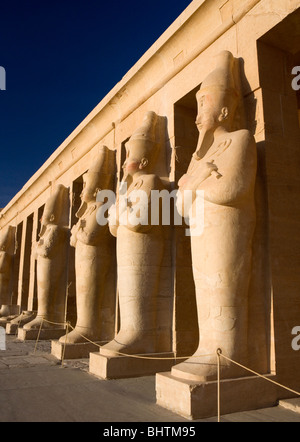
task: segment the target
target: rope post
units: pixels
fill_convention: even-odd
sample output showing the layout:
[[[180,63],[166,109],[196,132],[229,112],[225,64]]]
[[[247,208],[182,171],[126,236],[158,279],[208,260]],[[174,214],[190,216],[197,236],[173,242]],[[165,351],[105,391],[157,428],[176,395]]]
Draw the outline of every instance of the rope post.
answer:
[[[24,312],[23,310],[20,316],[20,319],[18,321],[15,335],[16,337],[18,336],[18,332],[20,327],[20,323],[22,319],[23,315],[24,317]]]
[[[34,355],[36,352],[37,346],[39,339],[41,331],[43,324],[44,318],[40,318],[42,319],[41,322],[37,338],[34,351]]]
[[[217,407],[218,423],[222,422],[221,421],[221,415],[220,408],[221,410],[220,403],[220,359],[222,352],[222,350],[221,349],[217,349],[217,388]]]
[[[61,366],[63,367],[64,360],[65,354],[66,345],[68,336],[69,328],[69,321],[67,321],[66,324],[66,334],[64,342],[63,350],[62,355],[62,359]]]

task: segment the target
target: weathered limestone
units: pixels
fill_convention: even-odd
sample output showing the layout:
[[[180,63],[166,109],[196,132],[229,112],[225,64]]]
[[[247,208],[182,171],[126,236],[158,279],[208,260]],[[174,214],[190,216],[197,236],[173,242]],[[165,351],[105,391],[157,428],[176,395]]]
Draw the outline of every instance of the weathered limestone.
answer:
[[[0,308],[0,325],[5,327],[7,322],[15,317],[17,313],[16,306],[12,306],[12,281],[13,259],[15,252],[15,228],[9,225],[2,234],[1,232],[0,243]]]
[[[205,79],[197,96],[198,106],[198,115],[196,123],[200,132],[199,141],[196,151],[192,158],[187,174],[179,182],[179,190],[184,200],[184,191],[203,191],[204,207],[203,234],[201,228],[198,232],[191,226],[192,259],[195,284],[200,337],[199,347],[192,359],[184,362],[172,369],[173,375],[187,379],[203,381],[215,379],[217,370],[216,359],[216,352],[219,347],[225,355],[243,364],[247,362],[248,294],[251,269],[252,241],[255,224],[254,190],[256,174],[256,146],[252,135],[246,130],[233,131],[236,111],[238,104],[238,91],[234,83],[234,60],[230,52],[222,52],[217,61],[217,68]],[[238,370],[232,365],[222,369],[222,377],[234,377]],[[196,213],[197,196],[194,195],[193,204],[187,208],[191,220]]]
[[[36,312],[30,311],[22,311],[21,315],[19,315],[12,320],[8,323],[6,325],[6,334],[16,334],[19,328],[21,328],[26,324],[32,321],[36,316]]]
[[[197,95],[198,113],[196,124],[200,133],[197,147],[187,172],[179,181],[180,198],[177,203],[178,209],[183,216],[189,216],[191,236],[193,271],[194,276],[200,338],[198,348],[192,357],[172,368],[170,377],[177,378],[179,382],[172,381],[172,390],[183,380],[202,383],[208,388],[209,382],[217,379],[218,365],[217,351],[220,350],[226,357],[248,367],[248,295],[251,272],[252,250],[252,242],[255,225],[255,209],[254,194],[256,174],[256,145],[253,137],[248,130],[234,130],[239,102],[239,91],[236,85],[234,58],[230,52],[224,50],[217,58],[217,67],[203,82]],[[228,360],[221,357],[221,380],[248,376],[247,372]],[[199,226],[197,206],[200,202],[204,204],[204,217]],[[163,395],[160,391],[160,403],[164,404],[164,398],[171,394],[165,390]],[[187,191],[192,192],[192,199],[187,201]],[[189,399],[191,401],[191,389],[185,389]],[[205,401],[205,388],[202,384],[201,390]],[[165,404],[172,402],[169,396]],[[158,376],[157,384],[163,379]]]
[[[115,171],[115,152],[110,150],[106,146],[102,146],[93,158],[92,165],[83,178],[84,186],[81,197],[82,203],[77,215],[80,221],[72,228],[71,245],[76,248],[75,257],[76,286],[77,320],[76,327],[66,335],[61,337],[59,342],[52,342],[52,352],[55,356],[61,357],[63,351],[66,358],[88,357],[89,352],[98,350],[96,346],[90,342],[101,343],[106,342],[113,337],[113,329],[109,335],[103,324],[104,320],[103,313],[104,297],[108,295],[114,300],[115,296],[109,285],[109,272],[113,262],[114,242],[109,232],[108,224],[104,225],[99,224],[97,216],[104,203],[97,200],[99,190],[113,190]]]
[[[38,310],[36,318],[19,329],[18,336],[21,339],[36,339],[39,333],[40,339],[48,339],[58,337],[63,334],[65,329],[66,285],[66,266],[68,251],[69,231],[67,227],[67,223],[69,208],[69,191],[64,185],[58,185],[53,194],[46,202],[41,224],[40,239],[36,246],[37,266],[38,306]]]
[[[179,381],[168,373],[160,373],[156,375],[156,401],[158,405],[168,409],[190,420],[198,419],[202,419],[218,415],[218,386],[216,381],[199,382],[182,379]],[[259,377],[247,375],[247,377],[221,380],[220,385],[220,413],[223,415],[234,413],[238,410],[244,411],[275,406],[277,402],[278,389],[273,383]],[[276,376],[268,374],[266,377],[271,381],[276,381]]]
[[[78,210],[83,177],[95,162],[100,146],[104,145],[116,152],[117,178],[121,181],[121,167],[129,147],[128,159],[135,152],[132,173],[127,175],[128,192],[119,196],[133,200],[132,185],[144,181],[138,190],[175,190],[180,178],[180,195],[184,190],[205,191],[199,203],[204,205],[204,233],[200,236],[185,237],[186,224],[172,226],[161,235],[160,224],[142,233],[123,225],[109,227],[117,237],[118,272],[113,258],[101,306],[102,318],[86,321],[90,314],[80,314],[90,306],[80,301],[76,332],[69,335],[76,342],[65,345],[66,338],[53,342],[59,358],[65,348],[65,357],[83,357],[91,350],[90,371],[104,378],[140,376],[166,371],[157,375],[157,400],[159,404],[192,419],[215,415],[217,402],[216,349],[262,374],[296,390],[300,390],[299,353],[292,348],[292,329],[299,325],[300,311],[299,292],[300,232],[299,127],[300,94],[292,88],[292,68],[300,65],[299,30],[300,11],[299,0],[274,0],[222,1],[193,0],[184,12],[50,157],[0,214],[0,227],[2,231],[10,225],[17,228],[18,254],[14,259],[13,304],[17,304],[24,313],[6,326],[7,332],[31,322],[30,311],[36,310],[37,286],[36,263],[31,252],[36,240],[44,205],[59,182],[70,189],[70,212],[65,224],[73,228],[75,214]],[[278,399],[292,396],[291,392],[274,386],[239,369],[221,357],[221,413],[274,405]],[[94,266],[89,266],[91,256],[98,256],[93,245],[79,241],[76,234],[76,247],[69,250],[68,279],[62,286],[68,295],[68,317],[75,326],[75,278],[80,286],[95,280]],[[157,146],[134,138],[144,115],[150,110],[146,117],[156,123],[156,137],[159,147],[154,170],[145,162],[140,150],[154,151]],[[241,75],[211,74],[213,57],[225,49],[231,52],[235,58],[223,53],[229,64],[239,65]],[[96,353],[97,344],[79,342],[80,326],[92,332],[105,325],[105,337],[100,339],[110,344]],[[245,116],[240,106],[235,110],[236,91],[225,103],[227,87],[242,92]],[[88,220],[83,231],[92,232],[87,209],[79,223]],[[77,291],[81,301],[89,294],[85,287]],[[254,197],[255,153],[256,149],[258,162]],[[158,136],[157,124],[163,118],[162,137]],[[198,149],[197,108],[200,133]],[[127,214],[136,207],[125,205]],[[189,217],[197,205],[194,199]],[[76,274],[85,276],[75,277],[75,249],[76,253]],[[59,329],[59,338],[66,331]],[[103,275],[99,272],[99,287]],[[115,254],[114,242],[110,251]],[[138,175],[133,171],[138,164]]]
[[[148,355],[154,358],[164,357],[158,353],[167,352],[170,358],[170,348],[166,348],[163,340],[158,340],[157,319],[157,304],[158,290],[165,244],[164,233],[165,228],[159,222],[157,226],[151,224],[151,190],[159,191],[164,189],[163,181],[154,173],[159,149],[164,148],[156,138],[157,115],[153,112],[148,112],[145,117],[142,126],[137,129],[131,137],[126,147],[127,157],[123,166],[124,170],[123,186],[128,186],[124,199],[123,191],[121,187],[119,199],[114,207],[110,209],[110,230],[117,239],[117,257],[120,321],[120,330],[114,339],[100,349],[100,355],[95,354],[91,355],[90,371],[102,377],[108,378],[115,377],[127,377],[139,374],[138,363],[145,366],[145,361],[137,359],[128,362],[126,355]],[[162,367],[169,366],[170,361],[156,361],[151,364],[147,363],[147,374],[155,372]],[[113,361],[107,364],[107,358]],[[146,374],[143,369],[140,374]],[[138,224],[135,222],[137,214]],[[118,368],[114,366],[115,360]],[[100,360],[96,364],[95,359]],[[99,371],[96,370],[99,363]]]

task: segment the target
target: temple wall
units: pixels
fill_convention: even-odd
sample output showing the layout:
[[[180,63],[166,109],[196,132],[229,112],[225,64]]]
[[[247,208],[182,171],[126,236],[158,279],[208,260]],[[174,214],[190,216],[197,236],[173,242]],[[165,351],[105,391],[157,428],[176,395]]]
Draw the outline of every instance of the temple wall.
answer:
[[[253,270],[250,293],[253,309],[250,313],[249,341],[254,360],[264,348],[260,370],[278,373],[279,380],[295,388],[300,386],[299,354],[291,348],[291,330],[300,322],[300,221],[299,194],[300,188],[299,167],[300,163],[298,107],[296,93],[291,87],[291,69],[294,63],[300,64],[299,47],[295,47],[296,36],[299,32],[300,12],[298,0],[194,0],[184,12],[62,144],[6,207],[1,212],[0,229],[10,225],[17,227],[18,242],[15,262],[12,300],[23,310],[36,310],[36,268],[31,246],[38,238],[39,222],[45,202],[58,183],[70,188],[70,210],[69,227],[73,227],[82,187],[81,177],[90,167],[92,158],[101,144],[116,152],[117,164],[115,187],[121,176],[121,164],[124,158],[124,144],[141,122],[145,113],[150,110],[162,117],[161,129],[165,137],[165,150],[162,159],[160,176],[169,180],[171,188],[176,188],[178,180],[185,172],[197,142],[194,123],[197,112],[195,93],[212,68],[214,56],[224,49],[229,51],[240,61],[241,86],[246,113],[240,117],[243,126],[251,130],[257,142],[259,160],[256,191],[257,221]],[[162,278],[161,323],[167,319],[172,349],[179,355],[193,353],[198,337],[190,247],[183,227],[173,227],[169,241],[170,248]],[[74,252],[70,247],[68,284],[65,289],[69,299],[67,316],[74,323],[76,317],[75,296]],[[116,331],[118,327],[117,307],[116,314],[110,325]],[[113,284],[110,290],[117,290]]]

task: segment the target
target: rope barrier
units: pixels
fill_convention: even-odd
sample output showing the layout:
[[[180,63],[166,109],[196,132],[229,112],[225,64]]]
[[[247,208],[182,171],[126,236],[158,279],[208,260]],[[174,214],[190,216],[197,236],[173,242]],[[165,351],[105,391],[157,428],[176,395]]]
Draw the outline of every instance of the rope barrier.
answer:
[[[187,359],[192,358],[198,356],[185,356],[179,357],[175,356],[171,357],[164,357],[166,358],[160,357],[154,357],[138,355],[127,354],[122,352],[112,351],[115,353],[121,356],[135,358],[139,359],[158,360],[170,360]],[[80,333],[76,330],[77,334],[91,343],[99,347],[100,348],[103,346],[97,343],[92,341],[88,338]],[[163,352],[159,353],[154,353],[157,354],[161,354],[170,353],[171,352]],[[75,329],[74,327],[70,325],[70,326],[74,331]],[[204,355],[207,356],[214,356],[212,355]]]
[[[17,323],[17,326],[15,336],[19,335],[18,334],[18,331],[20,326],[20,322],[21,322],[23,316],[25,316],[25,315],[24,311],[22,311],[19,319]]]
[[[248,371],[256,375],[257,376],[262,378],[274,384],[291,392],[296,395],[300,396],[300,392],[298,392],[275,381],[266,377],[266,376],[260,374],[246,367],[241,364],[236,362],[220,353],[220,356],[235,364]]]
[[[217,349],[218,370],[218,391],[217,396],[218,394],[218,422],[220,422],[221,415],[220,410],[220,358],[222,357],[228,361],[238,366],[267,381],[294,394],[298,396],[300,396],[300,392],[296,391],[277,382],[253,370],[248,368],[241,364],[224,355],[223,354],[221,349]]]
[[[172,357],[155,357],[138,355],[128,354],[116,351],[112,351],[115,353],[121,356],[134,358],[138,359],[155,360],[183,360],[195,358],[199,357],[197,355],[185,356],[180,356],[180,357],[175,355]],[[47,322],[51,324],[58,325],[64,325],[71,328],[71,329],[75,330],[75,326],[74,328],[70,323],[71,322],[58,323],[52,322],[43,318],[42,319],[42,320],[39,331],[36,344],[38,342],[43,322]],[[102,345],[95,342],[91,340],[76,330],[76,333],[84,339],[101,349]],[[214,356],[214,354],[209,354],[205,355],[200,355],[204,357]],[[166,353],[171,353],[169,352],[163,352],[159,353],[155,353],[155,354],[160,355],[162,355]],[[67,335],[66,333],[66,338],[64,343],[64,347],[66,346],[67,342]]]
[[[18,336],[18,332],[20,327],[20,322],[21,324],[22,318],[23,316],[27,316],[26,315],[25,311],[22,311],[20,317],[19,321],[18,319],[17,327],[16,331],[15,336]],[[30,314],[34,313],[38,313],[36,312],[38,311],[34,310],[30,312],[32,313]]]
[[[68,335],[69,327],[69,322],[67,322],[66,329],[66,337],[65,342],[63,348],[62,359],[61,364],[63,367],[65,352],[67,339]]]
[[[39,339],[41,331],[42,326],[44,321],[44,319],[42,318],[38,334],[37,339],[35,344],[34,355],[36,352],[37,346]]]
[[[206,357],[216,355],[217,357],[217,414],[218,422],[221,422],[221,356],[226,360],[263,379],[300,397],[300,392],[296,391],[277,382],[235,361],[228,357],[223,354],[221,349],[217,349],[216,354],[201,355],[201,357]],[[177,357],[175,354],[174,357],[157,357],[137,355],[128,354],[120,352],[114,351],[114,353],[121,356],[140,359],[157,360],[185,360],[195,358],[200,357],[196,355],[188,356],[183,356]],[[70,327],[73,331],[75,328],[68,322],[60,323],[56,323],[42,318],[36,342],[35,347],[34,353],[35,353],[44,321],[45,322],[55,325],[61,325],[66,326],[66,337],[64,341],[64,344],[62,356],[62,366],[64,361],[65,353],[69,331]],[[91,340],[76,330],[77,334],[87,341],[100,348],[101,349],[102,345],[95,342]],[[156,353],[161,355],[168,352],[163,353]]]
[[[38,333],[35,345],[34,354],[36,353],[37,346],[40,336],[43,324],[45,322],[49,323],[53,325],[60,325],[67,326],[68,322],[60,323],[50,321],[42,317],[41,320],[41,322]]]
[[[273,380],[272,380],[265,376],[260,374],[253,370],[231,359],[223,354],[221,349],[218,349],[216,353],[217,353],[218,379],[220,376],[220,357],[221,357],[248,371],[257,376],[262,378],[299,396],[300,396],[300,393]],[[152,359],[159,360],[163,359],[168,360],[172,360],[198,358],[200,355],[185,356],[177,357],[177,356],[165,358],[159,358],[137,355],[128,354],[115,351],[113,352],[122,356],[135,358],[146,359]],[[62,325],[66,326],[66,334],[65,345],[67,342],[68,331],[69,327],[74,330],[76,329],[72,326],[69,321],[62,323],[53,322],[42,318],[36,343],[38,342],[43,323],[46,322],[55,325]],[[76,330],[76,333],[83,338],[94,345],[100,348],[103,346],[91,340],[85,336],[81,334]],[[208,354],[204,355],[201,355],[201,357],[207,357],[215,355],[213,354]],[[155,353],[158,354],[164,354],[169,352],[163,352],[161,353]]]
[[[217,408],[218,422],[220,422],[221,412],[221,408],[220,391],[220,364],[221,366],[220,360],[220,356],[219,352],[220,350],[218,348],[217,353]]]

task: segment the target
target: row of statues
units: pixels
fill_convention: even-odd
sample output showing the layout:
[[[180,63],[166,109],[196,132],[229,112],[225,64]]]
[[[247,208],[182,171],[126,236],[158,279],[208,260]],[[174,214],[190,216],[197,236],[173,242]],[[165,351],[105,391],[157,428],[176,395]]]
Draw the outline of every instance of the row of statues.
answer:
[[[219,348],[229,357],[243,364],[247,360],[248,324],[248,296],[251,268],[252,242],[255,225],[254,191],[256,175],[256,147],[254,139],[248,130],[236,128],[235,123],[240,97],[234,73],[235,60],[230,52],[224,51],[217,57],[217,66],[203,82],[197,95],[198,111],[196,123],[199,133],[199,141],[186,173],[178,183],[177,211],[186,219],[194,214],[199,196],[204,206],[204,225],[201,235],[191,235],[192,264],[195,287],[199,332],[199,345],[194,355],[183,362],[173,365],[172,376],[195,381],[205,381],[215,379],[217,375],[216,352]],[[130,197],[135,190],[143,190],[148,197],[147,217],[151,212],[151,192],[165,190],[167,185],[156,172],[159,150],[164,148],[157,136],[156,128],[158,116],[153,112],[148,112],[141,126],[134,132],[126,146],[126,160],[123,166],[124,174],[122,184],[126,183],[125,206],[119,195],[108,213],[108,225],[100,225],[96,215],[103,204],[96,197],[102,189],[113,190],[116,164],[115,152],[105,147],[101,147],[90,169],[83,177],[84,184],[77,223],[71,230],[71,244],[75,249],[77,320],[76,326],[72,332],[60,338],[60,342],[82,343],[85,337],[95,342],[101,340],[101,307],[106,288],[106,280],[111,264],[112,237],[116,237],[118,303],[120,314],[120,325],[115,338],[101,348],[101,353],[105,355],[128,354],[152,354],[167,350],[160,345],[157,329],[159,283],[164,262],[164,252],[169,226],[164,226],[161,221],[152,225],[149,218],[138,224],[121,222],[120,217],[129,219],[134,205]],[[69,190],[60,184],[45,205],[40,236],[36,252],[37,260],[38,308],[37,317],[23,326],[27,329],[39,328],[44,318],[46,328],[65,321],[65,277],[69,238],[69,232],[64,221],[64,213]],[[0,282],[1,304],[6,304],[7,282],[2,269],[9,264],[9,254],[0,242]],[[238,366],[222,361],[222,376],[229,378],[241,375]],[[186,202],[186,191],[192,192],[192,198]]]

